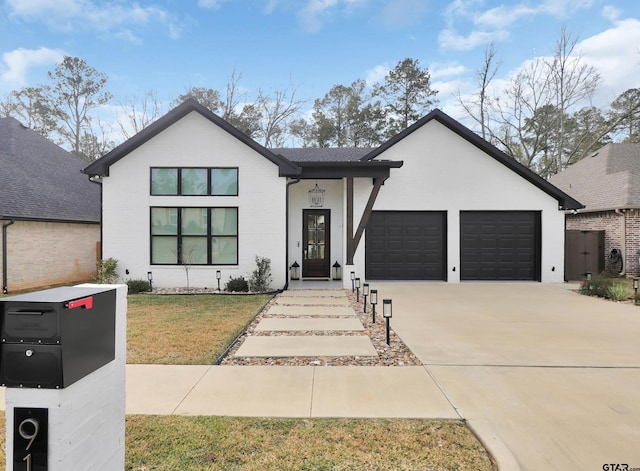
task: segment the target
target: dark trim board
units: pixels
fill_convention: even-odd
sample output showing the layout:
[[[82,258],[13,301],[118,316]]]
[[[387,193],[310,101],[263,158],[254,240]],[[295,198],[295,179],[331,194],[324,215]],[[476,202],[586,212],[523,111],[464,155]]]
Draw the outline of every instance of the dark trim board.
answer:
[[[446,211],[373,211],[366,230],[365,252],[365,271],[367,280],[429,280],[446,281],[447,244],[446,240],[447,222]]]
[[[541,281],[541,215],[540,211],[461,211],[460,216],[460,280],[505,281]]]

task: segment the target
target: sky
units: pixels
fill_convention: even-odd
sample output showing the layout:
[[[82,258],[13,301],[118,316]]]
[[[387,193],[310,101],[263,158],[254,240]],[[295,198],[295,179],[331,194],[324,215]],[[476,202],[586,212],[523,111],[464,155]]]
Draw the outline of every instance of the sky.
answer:
[[[266,92],[294,87],[309,110],[316,98],[321,98],[336,84],[348,85],[361,78],[371,85],[382,80],[385,74],[405,58],[417,59],[431,74],[432,88],[438,90],[439,107],[454,118],[464,121],[464,114],[455,103],[455,92],[468,93],[474,89],[474,74],[482,65],[486,48],[493,41],[500,66],[494,84],[503,83],[533,58],[552,55],[563,25],[578,41],[576,49],[585,63],[597,67],[603,79],[593,104],[603,107],[629,88],[640,87],[640,0],[283,0],[141,0],[134,2],[119,0],[2,0],[0,4],[0,98],[12,90],[46,83],[48,74],[65,55],[80,57],[92,67],[108,76],[107,88],[114,96],[113,104],[130,102],[153,90],[165,106],[192,85],[225,91],[231,73],[241,74],[240,87],[250,96],[261,89]]]

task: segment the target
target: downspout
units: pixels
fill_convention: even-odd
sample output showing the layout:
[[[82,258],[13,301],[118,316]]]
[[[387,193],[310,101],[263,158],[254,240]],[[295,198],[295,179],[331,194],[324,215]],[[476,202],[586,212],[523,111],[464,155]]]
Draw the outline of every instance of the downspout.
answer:
[[[286,245],[285,254],[285,284],[282,290],[287,290],[289,282],[289,230],[289,212],[290,186],[298,183],[302,180],[300,178],[296,178],[287,182],[286,191],[286,205],[285,218],[286,216],[285,229],[286,233],[285,240]]]
[[[12,219],[8,222],[3,224],[2,229],[2,257],[3,279],[3,294],[8,294],[7,256],[7,228],[16,222]]]
[[[622,216],[622,228],[621,257],[622,263],[621,267],[621,271],[619,272],[619,276],[624,276],[626,273],[626,259],[625,261],[626,253],[626,213],[624,210],[616,209],[615,213]]]

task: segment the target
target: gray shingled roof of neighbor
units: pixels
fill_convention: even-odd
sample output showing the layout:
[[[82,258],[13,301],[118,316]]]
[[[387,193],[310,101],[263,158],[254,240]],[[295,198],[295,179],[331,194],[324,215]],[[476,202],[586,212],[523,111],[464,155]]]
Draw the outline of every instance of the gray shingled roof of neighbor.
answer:
[[[9,219],[99,223],[101,210],[100,185],[91,182],[81,171],[86,166],[86,162],[68,152],[39,134],[29,129],[13,118],[0,118],[0,218]]]
[[[572,165],[565,170],[550,178],[550,182],[584,204],[585,208],[580,212],[604,211],[608,210],[640,208],[640,144],[624,143],[610,143]]]

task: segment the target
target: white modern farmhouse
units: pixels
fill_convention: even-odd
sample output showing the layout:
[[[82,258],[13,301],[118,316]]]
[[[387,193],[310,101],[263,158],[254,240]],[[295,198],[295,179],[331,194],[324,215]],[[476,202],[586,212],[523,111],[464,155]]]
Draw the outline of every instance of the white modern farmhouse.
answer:
[[[102,180],[103,258],[117,258],[123,279],[127,270],[131,278],[144,278],[152,270],[154,287],[185,286],[184,262],[190,265],[191,286],[216,287],[216,271],[220,270],[223,280],[252,273],[257,256],[271,259],[274,289],[288,286],[292,265],[299,266],[301,279],[331,279],[334,265],[341,265],[345,285],[352,286],[348,276],[352,270],[363,280],[433,280],[453,282],[464,280],[516,280],[563,282],[564,267],[565,210],[582,208],[581,204],[437,109],[376,149],[315,148],[266,149],[193,100],[188,100],[84,170],[88,176]]]

